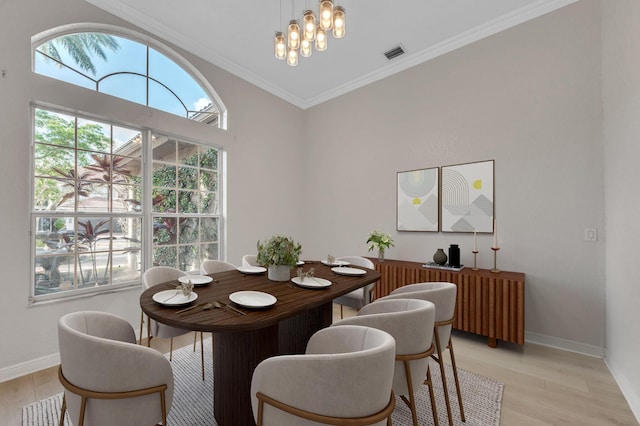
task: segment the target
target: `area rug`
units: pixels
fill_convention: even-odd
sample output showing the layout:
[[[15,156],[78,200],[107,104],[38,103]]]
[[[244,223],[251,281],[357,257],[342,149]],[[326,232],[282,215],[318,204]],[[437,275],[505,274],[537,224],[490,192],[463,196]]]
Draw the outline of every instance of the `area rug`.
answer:
[[[205,381],[201,380],[200,358],[199,349],[194,353],[192,347],[185,347],[174,351],[172,364],[175,382],[174,397],[168,419],[169,426],[198,426],[203,425],[212,426],[216,425],[213,415],[213,376],[211,360],[211,343],[208,338],[205,342],[205,360],[209,360],[205,369]],[[463,399],[466,422],[461,422],[451,367],[447,365],[446,371],[453,416],[455,425],[478,426],[497,426],[500,422],[500,410],[504,384],[459,368],[458,371]],[[22,426],[51,426],[58,425],[62,396],[60,394],[23,407]],[[432,361],[431,368],[435,391],[440,425],[447,425],[448,421],[439,369],[436,363]],[[419,425],[433,425],[428,389],[425,385],[415,394],[418,410]],[[412,425],[410,409],[397,396],[395,410],[392,418],[394,426]],[[67,418],[65,425],[72,425]]]

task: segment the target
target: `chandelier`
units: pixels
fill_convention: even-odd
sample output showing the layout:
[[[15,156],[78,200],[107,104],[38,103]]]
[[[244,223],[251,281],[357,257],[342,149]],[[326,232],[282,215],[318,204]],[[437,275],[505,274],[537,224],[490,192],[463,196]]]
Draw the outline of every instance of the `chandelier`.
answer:
[[[333,0],[320,0],[318,19],[313,11],[308,9],[303,12],[302,25],[295,19],[290,20],[287,30],[286,35],[281,31],[276,31],[274,42],[275,57],[280,60],[286,59],[289,66],[297,66],[299,56],[310,57],[313,51],[323,51],[327,49],[327,40],[330,32],[336,40],[345,36],[345,9],[341,6],[334,6]],[[293,0],[292,1],[292,15],[293,13]]]

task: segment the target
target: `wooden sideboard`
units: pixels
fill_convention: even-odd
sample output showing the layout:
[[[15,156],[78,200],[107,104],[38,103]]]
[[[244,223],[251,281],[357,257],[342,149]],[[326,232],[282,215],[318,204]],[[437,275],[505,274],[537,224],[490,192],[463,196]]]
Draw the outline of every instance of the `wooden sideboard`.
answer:
[[[370,258],[382,276],[375,286],[374,298],[386,296],[396,288],[413,283],[441,281],[455,283],[458,287],[455,319],[453,324],[454,328],[488,337],[489,346],[496,347],[498,339],[524,345],[524,273],[503,271],[495,273],[485,269],[474,270],[465,267],[460,272],[423,267],[424,263],[384,259],[383,263],[374,258]]]

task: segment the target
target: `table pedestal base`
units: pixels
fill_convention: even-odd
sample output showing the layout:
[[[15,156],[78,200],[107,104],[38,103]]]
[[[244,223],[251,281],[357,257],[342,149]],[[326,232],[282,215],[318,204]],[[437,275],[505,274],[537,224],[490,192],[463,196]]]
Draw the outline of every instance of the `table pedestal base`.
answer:
[[[250,396],[250,390],[252,374],[256,366],[263,360],[272,356],[278,355],[278,325],[252,331],[214,333],[213,369],[214,373],[214,415],[219,426],[230,426],[255,425],[252,412]]]
[[[250,331],[228,332],[214,332],[213,368],[214,376],[214,415],[219,426],[255,426],[251,405],[250,389],[253,371],[258,364],[265,359],[276,355],[304,353],[309,338],[317,331],[330,325],[332,321],[332,304],[328,303],[317,308],[306,311],[272,326]]]

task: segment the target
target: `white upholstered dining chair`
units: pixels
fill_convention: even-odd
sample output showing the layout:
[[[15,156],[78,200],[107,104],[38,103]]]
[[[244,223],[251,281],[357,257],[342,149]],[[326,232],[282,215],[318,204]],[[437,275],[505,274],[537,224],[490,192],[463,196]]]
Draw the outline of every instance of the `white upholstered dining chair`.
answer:
[[[395,353],[395,341],[388,333],[369,327],[345,325],[340,327],[329,327],[316,332],[308,342],[305,354],[276,356],[262,361],[254,371],[251,384],[251,399],[254,418],[258,426],[315,425],[321,423],[337,425],[341,424],[358,425],[378,425],[389,424],[395,401],[392,390]]]
[[[455,284],[447,282],[427,282],[407,285],[396,289],[389,295],[378,300],[385,300],[397,298],[412,298],[430,301],[436,305],[436,314],[434,328],[434,341],[436,345],[436,353],[431,356],[438,363],[440,368],[449,424],[453,426],[453,420],[444,366],[443,352],[448,349],[450,355],[461,418],[464,423],[465,416],[451,336],[452,325],[454,321],[456,302],[457,288]]]
[[[206,275],[215,273],[219,272],[223,272],[232,270],[236,270],[237,268],[236,266],[228,262],[220,260],[208,259],[202,262],[200,266],[200,273]]]
[[[361,288],[356,289],[348,293],[333,300],[333,303],[340,304],[340,314],[341,318],[344,318],[343,310],[343,306],[349,306],[358,310],[372,301],[373,297],[374,284],[369,284]],[[366,258],[359,256],[345,256],[336,258],[336,260],[349,262],[353,266],[359,266],[371,269],[375,269],[373,262]]]
[[[242,261],[242,265],[243,267],[254,266],[260,266],[258,262],[257,261],[257,255],[253,254],[248,254],[243,256]]]
[[[396,341],[396,360],[394,374],[393,388],[394,394],[399,395],[411,410],[413,425],[418,426],[417,411],[414,394],[421,386],[426,375],[428,385],[434,423],[437,426],[438,420],[429,365],[429,358],[434,353],[433,330],[436,309],[434,304],[427,301],[415,299],[394,299],[392,300],[379,300],[363,307],[356,316],[344,319],[337,322],[331,326],[360,325],[374,328],[388,332]]]
[[[169,361],[157,350],[136,344],[135,333],[129,322],[115,315],[103,312],[88,311],[66,314],[58,321],[58,335],[61,364],[59,370],[59,378],[64,388],[64,393],[60,421],[63,426],[66,411],[75,426],[90,425],[94,426],[109,425],[128,426],[166,424],[167,415],[172,403],[174,386],[172,369]]]
[[[165,282],[178,280],[179,277],[188,275],[186,273],[176,268],[165,266],[156,266],[148,269],[143,273],[142,278],[143,289],[145,290],[154,286]],[[160,323],[150,318],[147,318],[147,346],[150,346],[152,337],[165,338],[170,338],[170,360],[172,360],[173,338],[188,333],[192,331],[175,327]],[[202,374],[202,379],[205,379],[203,335],[200,331]],[[140,333],[140,341],[142,341],[142,333],[144,318],[144,312],[141,312]]]

